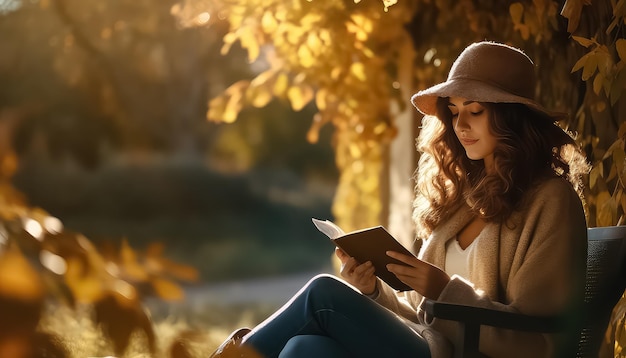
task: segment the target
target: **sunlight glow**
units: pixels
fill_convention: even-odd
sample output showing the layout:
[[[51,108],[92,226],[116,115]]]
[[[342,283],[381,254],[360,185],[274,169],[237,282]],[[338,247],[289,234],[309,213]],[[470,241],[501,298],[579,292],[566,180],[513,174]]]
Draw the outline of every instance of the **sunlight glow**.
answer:
[[[30,218],[25,221],[23,226],[25,231],[27,232],[36,239],[41,241],[43,236],[44,230],[40,224],[35,220]]]
[[[126,282],[122,280],[116,280],[113,285],[114,285],[113,290],[120,294],[122,296],[129,300],[133,300],[136,299],[136,295],[133,286]]]
[[[4,225],[0,224],[0,246],[5,245],[8,241],[9,236],[7,231]]]
[[[22,5],[22,0],[0,0],[0,14],[5,14],[14,11],[18,10]]]
[[[431,48],[425,52],[424,57],[423,59],[425,63],[429,63],[435,55],[436,55],[437,51],[435,48]]]
[[[50,216],[44,219],[43,224],[45,230],[52,234],[56,234],[60,233],[63,229],[63,224],[58,218]]]
[[[196,17],[195,22],[196,25],[204,25],[208,23],[211,17],[211,15],[207,12],[203,12]]]
[[[40,261],[42,265],[51,271],[58,275],[64,275],[67,269],[67,265],[65,261],[62,257],[55,254],[47,250],[42,250],[40,253]]]

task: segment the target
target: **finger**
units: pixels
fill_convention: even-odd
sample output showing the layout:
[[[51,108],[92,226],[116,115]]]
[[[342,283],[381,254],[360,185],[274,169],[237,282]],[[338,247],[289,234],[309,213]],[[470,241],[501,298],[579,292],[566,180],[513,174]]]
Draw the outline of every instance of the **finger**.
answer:
[[[386,265],[387,270],[393,273],[397,276],[398,275],[405,275],[416,276],[420,272],[413,267],[412,267],[396,264],[390,264]]]
[[[358,264],[356,260],[354,258],[350,257],[345,261],[343,267],[344,265],[343,271],[344,271],[349,274],[352,274],[355,268]]]
[[[390,257],[402,262],[408,265],[416,267],[420,265],[421,265],[422,261],[412,255],[408,255],[402,254],[398,252],[392,251],[387,251],[386,254]]]
[[[363,264],[359,265],[354,268],[354,273],[358,275],[362,275],[367,271],[373,268],[373,263],[372,265],[371,261],[368,261]]]
[[[336,249],[335,247],[335,253],[338,258],[343,262],[345,262],[349,257],[350,256],[341,249],[337,247]]]

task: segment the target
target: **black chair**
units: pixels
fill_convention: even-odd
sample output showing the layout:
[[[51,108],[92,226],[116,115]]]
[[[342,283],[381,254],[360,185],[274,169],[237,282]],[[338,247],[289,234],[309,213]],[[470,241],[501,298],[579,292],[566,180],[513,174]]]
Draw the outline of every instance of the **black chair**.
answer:
[[[467,306],[443,303],[428,300],[424,301],[424,310],[433,317],[460,322],[456,339],[453,343],[455,357],[485,357],[477,350],[481,326],[486,325],[501,328],[532,332],[549,333],[568,330],[569,336],[577,338],[564,345],[560,356],[581,358],[597,357],[614,307],[623,295],[626,288],[626,226],[588,228],[588,245],[587,268],[585,291],[585,304],[580,317],[573,318],[555,317],[538,317]],[[571,332],[572,326],[576,327],[575,332]]]

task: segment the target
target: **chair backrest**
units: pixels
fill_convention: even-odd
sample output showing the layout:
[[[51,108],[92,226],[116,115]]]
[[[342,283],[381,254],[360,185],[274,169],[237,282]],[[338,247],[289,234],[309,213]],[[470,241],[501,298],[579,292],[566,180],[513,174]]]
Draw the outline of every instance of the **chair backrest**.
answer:
[[[588,248],[585,296],[585,315],[577,352],[577,357],[597,357],[603,339],[610,320],[613,308],[623,295],[626,288],[626,226],[613,226],[609,227],[588,228]]]

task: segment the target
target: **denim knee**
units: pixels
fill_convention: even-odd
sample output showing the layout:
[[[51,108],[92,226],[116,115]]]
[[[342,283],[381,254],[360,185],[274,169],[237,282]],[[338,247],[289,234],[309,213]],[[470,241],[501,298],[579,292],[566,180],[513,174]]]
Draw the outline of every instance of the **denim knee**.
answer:
[[[354,292],[359,293],[356,289],[348,283],[335,276],[328,274],[320,274],[313,277],[306,285],[306,290],[310,293],[319,294],[317,293],[326,294],[331,293],[350,292]]]
[[[349,353],[336,341],[329,337],[316,335],[299,335],[291,338],[287,343],[277,358],[306,358],[310,357],[339,358],[345,358],[349,356]]]

